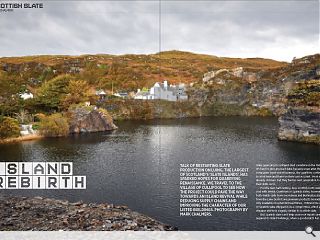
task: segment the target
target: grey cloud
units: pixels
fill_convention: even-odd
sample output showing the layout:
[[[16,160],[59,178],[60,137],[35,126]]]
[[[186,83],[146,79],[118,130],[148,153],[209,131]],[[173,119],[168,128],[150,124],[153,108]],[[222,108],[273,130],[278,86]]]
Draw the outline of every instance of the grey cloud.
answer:
[[[301,56],[318,52],[319,24],[319,1],[169,1],[162,1],[162,50],[176,49],[223,56],[246,57],[265,57],[283,60],[289,60],[295,56]],[[156,53],[159,48],[158,1],[51,1],[45,3],[45,8],[40,10],[17,10],[12,13],[0,13],[0,56],[11,56],[45,54],[69,54],[102,53],[118,54],[133,53]]]
[[[45,9],[29,11],[23,10],[17,10],[13,13],[9,13],[2,15],[0,26],[2,30],[0,33],[0,43],[5,41],[2,39],[12,39],[4,44],[0,44],[0,55],[5,56],[39,54],[72,54],[95,53],[108,53],[119,54],[128,52],[143,53],[154,52],[158,50],[158,25],[153,23],[158,19],[158,10],[156,2],[140,2],[83,2],[49,2],[45,3]]]
[[[205,2],[168,2],[163,9],[163,21],[164,29],[163,40],[165,49],[184,47],[188,50],[211,54],[244,57],[262,57],[275,58],[281,60],[290,60],[295,56],[301,56],[318,52],[319,24],[319,3],[315,1],[229,1],[222,2],[220,1]]]

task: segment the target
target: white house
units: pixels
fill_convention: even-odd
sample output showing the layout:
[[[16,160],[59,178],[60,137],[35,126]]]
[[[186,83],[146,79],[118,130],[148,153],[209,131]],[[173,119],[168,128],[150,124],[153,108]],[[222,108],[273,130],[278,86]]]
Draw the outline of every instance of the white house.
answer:
[[[174,85],[168,85],[168,81],[164,81],[163,83],[159,83],[159,82],[155,83],[153,87],[151,87],[150,91],[147,92],[138,90],[137,95],[136,93],[135,99],[154,100],[159,99],[163,100],[172,101],[187,100],[188,98],[187,94],[185,92],[185,86],[184,84]]]
[[[149,91],[145,91],[138,89],[136,94],[134,98],[134,99],[145,100],[151,99],[150,93]]]
[[[123,98],[128,98],[129,96],[127,92],[118,92],[116,93],[115,93],[112,95],[118,97]]]
[[[26,124],[28,125],[23,124],[22,123],[21,128],[20,134],[23,136],[34,134],[35,134],[35,130],[33,130],[32,125],[33,124]]]
[[[19,95],[23,100],[32,99],[34,97],[32,93],[24,92],[25,93],[20,93]]]

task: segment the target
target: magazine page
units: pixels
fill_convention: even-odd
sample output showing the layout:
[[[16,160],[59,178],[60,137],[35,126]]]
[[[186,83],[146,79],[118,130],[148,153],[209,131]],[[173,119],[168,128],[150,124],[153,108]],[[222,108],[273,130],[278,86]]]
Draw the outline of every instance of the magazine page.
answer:
[[[320,66],[319,41],[319,1],[223,1],[169,0],[131,1],[88,0],[10,1],[0,0],[0,239],[205,239],[319,239],[320,215]]]

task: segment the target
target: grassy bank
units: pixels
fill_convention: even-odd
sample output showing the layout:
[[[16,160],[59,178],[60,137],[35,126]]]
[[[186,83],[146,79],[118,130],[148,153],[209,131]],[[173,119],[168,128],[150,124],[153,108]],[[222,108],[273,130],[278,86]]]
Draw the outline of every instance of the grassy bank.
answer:
[[[4,139],[0,139],[0,144],[15,143],[15,142],[28,141],[35,140],[43,138],[44,137],[38,134],[33,134],[31,135],[23,136],[8,138]]]

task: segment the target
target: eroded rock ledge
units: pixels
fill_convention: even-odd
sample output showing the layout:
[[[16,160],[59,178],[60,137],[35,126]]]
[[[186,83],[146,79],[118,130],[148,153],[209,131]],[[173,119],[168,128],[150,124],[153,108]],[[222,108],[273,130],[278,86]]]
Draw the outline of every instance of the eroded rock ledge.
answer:
[[[320,112],[314,112],[308,109],[289,109],[286,113],[279,118],[279,122],[280,126],[278,136],[279,140],[296,141],[300,142],[320,144]]]
[[[177,230],[176,228],[166,225],[151,218],[133,211],[124,206],[115,206],[112,204],[105,204],[85,203],[81,202],[71,203],[67,201],[38,197],[31,198],[27,197],[17,197],[0,195],[0,230],[16,231],[18,230],[23,231],[27,230],[40,231],[51,231],[62,230],[66,231],[73,230],[115,231],[116,230],[161,231],[166,231]]]

